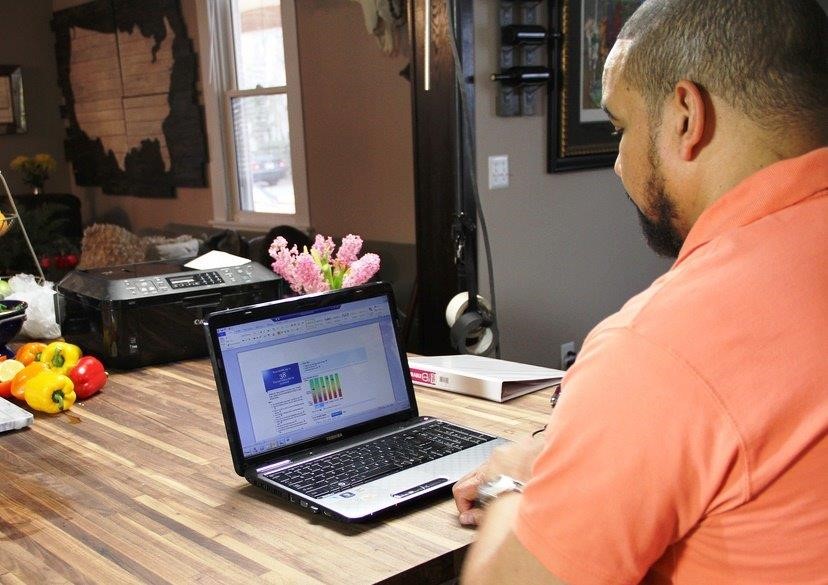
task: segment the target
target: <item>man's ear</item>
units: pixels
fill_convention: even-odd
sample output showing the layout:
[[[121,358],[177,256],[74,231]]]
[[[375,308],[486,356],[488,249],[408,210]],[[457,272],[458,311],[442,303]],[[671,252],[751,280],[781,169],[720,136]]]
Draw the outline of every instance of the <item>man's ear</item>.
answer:
[[[701,89],[696,83],[688,80],[681,80],[676,85],[673,92],[672,103],[675,115],[674,126],[675,135],[678,141],[679,154],[683,160],[690,161],[694,159],[705,142],[706,118],[708,114],[708,106]]]

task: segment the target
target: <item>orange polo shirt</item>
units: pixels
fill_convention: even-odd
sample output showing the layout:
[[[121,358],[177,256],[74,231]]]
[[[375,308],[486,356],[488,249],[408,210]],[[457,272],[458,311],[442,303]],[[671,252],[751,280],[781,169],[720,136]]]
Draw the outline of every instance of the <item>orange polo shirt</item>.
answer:
[[[514,530],[520,542],[554,574],[572,585],[587,583],[825,583],[828,578],[828,226],[828,147],[780,162],[749,177],[706,209],[693,227],[673,268],[588,334],[577,361],[564,380],[562,396],[549,422],[547,446],[537,461],[524,494]]]

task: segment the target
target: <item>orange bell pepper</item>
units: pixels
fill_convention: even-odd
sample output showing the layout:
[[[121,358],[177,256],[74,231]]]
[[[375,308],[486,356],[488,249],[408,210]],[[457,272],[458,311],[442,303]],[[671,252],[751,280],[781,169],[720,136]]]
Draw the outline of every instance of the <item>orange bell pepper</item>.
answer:
[[[39,361],[40,355],[47,346],[47,344],[40,342],[28,342],[21,346],[16,353],[14,359],[26,365],[28,365],[34,361]]]
[[[50,370],[47,364],[38,361],[34,361],[26,366],[16,374],[11,383],[11,396],[19,400],[24,400],[24,396],[25,386],[27,382],[38,374],[46,370]]]

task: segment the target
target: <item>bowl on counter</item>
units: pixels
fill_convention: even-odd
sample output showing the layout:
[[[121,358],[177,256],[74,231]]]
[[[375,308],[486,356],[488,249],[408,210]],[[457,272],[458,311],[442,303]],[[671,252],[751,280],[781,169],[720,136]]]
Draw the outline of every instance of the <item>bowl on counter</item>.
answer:
[[[14,353],[7,348],[7,343],[13,339],[20,331],[26,318],[26,310],[28,305],[25,301],[17,300],[0,300],[0,355],[4,355],[8,357],[13,357]]]

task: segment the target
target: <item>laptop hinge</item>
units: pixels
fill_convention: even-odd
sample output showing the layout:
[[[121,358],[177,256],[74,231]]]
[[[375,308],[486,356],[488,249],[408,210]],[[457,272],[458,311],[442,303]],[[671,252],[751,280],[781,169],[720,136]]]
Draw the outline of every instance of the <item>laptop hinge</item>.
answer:
[[[265,466],[257,469],[257,473],[269,473],[286,467],[292,463],[292,459],[288,459],[282,461]]]

